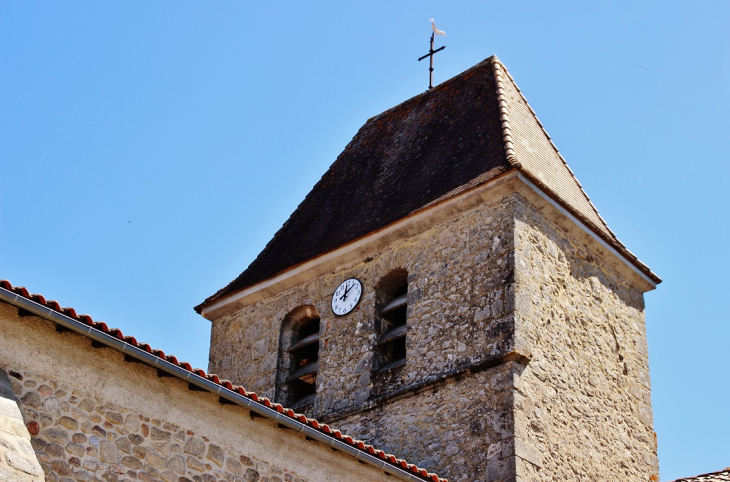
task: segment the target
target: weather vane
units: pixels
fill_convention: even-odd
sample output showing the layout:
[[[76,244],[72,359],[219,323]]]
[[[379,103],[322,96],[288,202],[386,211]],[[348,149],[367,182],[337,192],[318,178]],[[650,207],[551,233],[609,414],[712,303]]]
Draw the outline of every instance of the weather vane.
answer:
[[[434,51],[434,39],[436,35],[441,35],[446,36],[446,33],[436,27],[434,19],[430,19],[433,32],[430,38],[430,49],[428,54],[424,55],[417,60],[420,61],[427,57],[430,57],[429,80],[429,90],[433,88],[433,56],[435,53],[445,49],[445,46],[442,46]]]

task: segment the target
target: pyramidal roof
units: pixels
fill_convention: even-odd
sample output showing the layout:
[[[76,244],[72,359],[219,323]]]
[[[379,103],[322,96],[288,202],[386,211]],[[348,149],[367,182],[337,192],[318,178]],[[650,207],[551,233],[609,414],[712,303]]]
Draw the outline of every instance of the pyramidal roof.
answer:
[[[444,200],[511,170],[519,170],[615,249],[625,256],[641,271],[656,282],[661,280],[623,246],[605,223],[544,129],[512,78],[496,56],[492,56],[440,85],[368,120],[265,248],[243,273],[196,308],[199,313],[209,303],[257,283],[397,221],[437,201]]]

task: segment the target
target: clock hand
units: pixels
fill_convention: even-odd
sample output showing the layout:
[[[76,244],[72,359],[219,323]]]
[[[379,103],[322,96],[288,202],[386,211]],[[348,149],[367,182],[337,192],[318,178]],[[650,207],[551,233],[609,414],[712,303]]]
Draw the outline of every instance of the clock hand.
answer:
[[[347,296],[348,293],[353,286],[354,285],[349,285],[351,286],[347,287],[344,293],[341,298],[339,299],[344,301]]]

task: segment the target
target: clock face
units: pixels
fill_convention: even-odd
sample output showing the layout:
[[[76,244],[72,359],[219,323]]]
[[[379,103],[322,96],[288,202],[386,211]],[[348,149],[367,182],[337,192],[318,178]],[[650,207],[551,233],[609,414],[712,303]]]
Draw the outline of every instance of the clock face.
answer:
[[[333,295],[331,304],[333,312],[337,315],[342,316],[347,314],[353,310],[357,305],[362,295],[362,286],[359,280],[352,278],[341,283],[336,290]]]

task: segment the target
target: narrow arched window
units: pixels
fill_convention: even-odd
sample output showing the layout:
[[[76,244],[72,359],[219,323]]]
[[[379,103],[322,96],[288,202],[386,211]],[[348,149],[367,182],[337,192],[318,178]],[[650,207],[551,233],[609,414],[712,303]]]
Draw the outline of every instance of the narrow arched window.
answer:
[[[379,371],[386,371],[402,365],[406,363],[407,310],[407,295],[408,289],[407,274],[405,270],[399,269],[391,272],[383,278],[377,286],[377,303],[378,307],[375,326],[378,331],[377,354],[377,367]]]
[[[280,340],[279,369],[277,376],[277,389],[276,400],[285,405],[295,409],[302,409],[312,405],[315,399],[318,364],[320,324],[320,319],[316,308],[312,306],[302,306],[289,313],[283,322]]]

